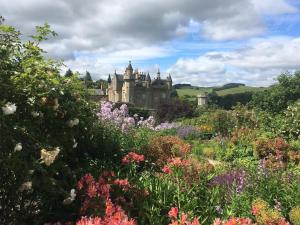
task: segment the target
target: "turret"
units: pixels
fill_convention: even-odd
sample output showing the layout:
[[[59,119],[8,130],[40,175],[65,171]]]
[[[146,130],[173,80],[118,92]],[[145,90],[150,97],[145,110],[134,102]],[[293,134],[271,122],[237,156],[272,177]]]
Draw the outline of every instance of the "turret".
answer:
[[[124,77],[124,81],[126,79],[134,79],[133,73],[133,69],[131,63],[131,61],[129,61],[129,65],[127,67],[125,71]]]
[[[112,80],[111,79],[110,73],[107,80],[108,84],[111,84]]]
[[[172,87],[172,79],[170,73],[167,78],[167,84],[169,89],[173,88]]]
[[[122,100],[123,102],[134,103],[134,92],[135,78],[133,73],[133,69],[131,63],[131,61],[129,61],[129,64],[126,69],[123,78],[124,81],[122,89]]]
[[[156,79],[160,80],[161,79],[160,74],[160,69],[158,67],[157,78]]]
[[[151,83],[151,78],[149,72],[148,73],[146,79],[147,84],[146,82],[147,85],[147,88],[149,88]]]
[[[203,93],[202,93],[198,95],[197,94],[198,102],[198,106],[202,106],[207,104],[208,98],[208,96],[206,92],[205,92]]]

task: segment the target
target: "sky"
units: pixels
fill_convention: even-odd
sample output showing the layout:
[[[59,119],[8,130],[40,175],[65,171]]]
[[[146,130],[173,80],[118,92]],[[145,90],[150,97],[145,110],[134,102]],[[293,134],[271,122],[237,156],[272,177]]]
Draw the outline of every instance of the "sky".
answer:
[[[57,32],[58,36],[50,39],[41,45],[51,57],[64,60],[66,67],[83,74],[89,70],[94,80],[107,78],[109,73],[123,73],[130,59],[133,67],[145,72],[149,72],[154,76],[159,68],[163,77],[171,74],[174,83],[189,83],[196,86],[214,86],[232,82],[244,83],[251,86],[267,86],[275,82],[276,76],[282,73],[300,70],[300,0],[84,0],[0,0],[0,13],[5,19],[7,24],[17,27],[22,33],[25,38],[33,33],[35,26],[48,22],[53,30]]]

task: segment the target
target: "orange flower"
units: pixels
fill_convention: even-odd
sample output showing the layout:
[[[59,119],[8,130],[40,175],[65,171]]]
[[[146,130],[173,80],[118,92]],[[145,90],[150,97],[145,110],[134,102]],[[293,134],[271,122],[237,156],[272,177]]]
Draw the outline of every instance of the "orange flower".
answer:
[[[172,207],[168,213],[168,216],[171,218],[177,218],[178,212],[178,208],[176,207]]]

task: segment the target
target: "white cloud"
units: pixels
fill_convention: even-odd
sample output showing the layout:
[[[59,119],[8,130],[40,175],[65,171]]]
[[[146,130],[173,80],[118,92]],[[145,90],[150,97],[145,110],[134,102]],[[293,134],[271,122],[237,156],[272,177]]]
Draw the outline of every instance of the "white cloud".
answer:
[[[257,39],[250,41],[248,46],[238,50],[223,52],[209,52],[196,58],[184,58],[180,59],[167,70],[173,75],[175,82],[193,81],[193,84],[205,86],[218,84],[222,84],[230,82],[240,82],[256,86],[265,86],[274,82],[274,78],[281,73],[287,71],[300,70],[300,56],[296,53],[300,51],[300,38],[279,37],[275,38]]]
[[[264,25],[261,19],[260,13],[270,12],[277,13],[295,12],[295,9],[284,0],[279,0],[275,4],[269,0],[260,1],[256,0],[203,0],[199,1],[191,0],[166,0],[158,2],[151,0],[103,0],[99,1],[95,0],[86,1],[72,0],[29,0],[25,1],[19,0],[0,0],[1,7],[0,12],[7,20],[8,23],[15,25],[21,29],[25,34],[32,34],[34,26],[48,21],[59,34],[58,39],[50,43],[62,50],[62,57],[71,56],[73,51],[86,51],[104,48],[110,48],[116,46],[120,47],[120,43],[134,48],[139,45],[156,45],[184,35],[190,31],[191,21],[199,26],[194,26],[194,28],[199,35],[204,34],[208,39],[219,40],[237,39],[246,37],[250,37],[260,34],[264,31]],[[58,55],[59,51],[51,51],[54,55]]]

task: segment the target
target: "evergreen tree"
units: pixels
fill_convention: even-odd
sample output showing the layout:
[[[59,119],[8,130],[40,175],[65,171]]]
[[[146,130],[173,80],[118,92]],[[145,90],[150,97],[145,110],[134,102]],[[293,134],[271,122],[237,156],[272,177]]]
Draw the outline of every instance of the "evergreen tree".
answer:
[[[86,74],[84,78],[84,82],[87,88],[88,87],[89,88],[93,86],[93,81],[91,76],[89,72],[87,71],[86,70]]]
[[[73,75],[73,73],[71,69],[68,69],[65,74],[65,77],[72,77]]]

